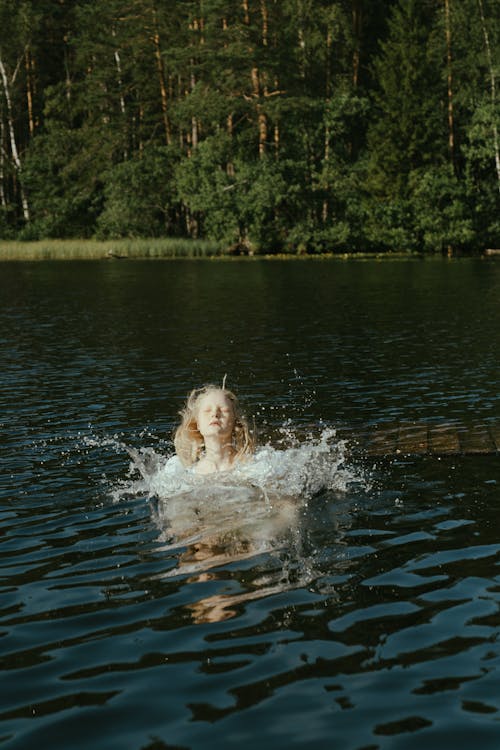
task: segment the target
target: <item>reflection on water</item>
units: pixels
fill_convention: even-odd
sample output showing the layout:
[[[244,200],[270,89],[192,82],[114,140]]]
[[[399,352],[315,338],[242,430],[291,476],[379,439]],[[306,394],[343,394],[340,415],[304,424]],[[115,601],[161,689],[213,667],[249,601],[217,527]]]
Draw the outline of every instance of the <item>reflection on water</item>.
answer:
[[[30,748],[132,750],[335,747],[344,750],[497,750],[500,734],[500,629],[499,456],[365,458],[349,438],[349,428],[394,420],[499,424],[500,264],[475,260],[447,263],[223,263],[9,264],[2,266],[0,312],[3,363],[0,372],[1,455],[0,482],[0,746],[13,750]],[[255,461],[226,476],[198,478],[172,471],[170,437],[177,413],[191,387],[226,373],[262,432]],[[344,444],[325,425],[348,437]],[[286,421],[298,438],[280,428]]]

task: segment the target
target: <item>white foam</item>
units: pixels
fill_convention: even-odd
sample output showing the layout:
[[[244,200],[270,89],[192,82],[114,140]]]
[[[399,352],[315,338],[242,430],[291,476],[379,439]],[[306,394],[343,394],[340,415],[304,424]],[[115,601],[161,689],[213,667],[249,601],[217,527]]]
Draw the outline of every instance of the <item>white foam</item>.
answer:
[[[351,484],[363,481],[347,463],[345,442],[337,440],[335,430],[324,428],[316,439],[311,436],[301,442],[287,427],[281,431],[278,448],[268,444],[260,447],[250,459],[239,463],[227,472],[199,475],[183,466],[177,456],[165,456],[150,448],[134,449],[126,448],[131,458],[129,477],[114,487],[114,499],[118,501],[131,494],[142,495],[155,500],[151,504],[152,514],[167,549],[188,548],[181,554],[178,569],[171,574],[207,569],[223,562],[238,560],[289,546],[299,528],[301,514],[313,496],[323,491],[346,492]]]
[[[265,445],[259,448],[251,458],[234,466],[230,471],[205,475],[199,475],[184,467],[176,456],[164,456],[149,448],[136,450],[127,448],[131,459],[130,474],[139,473],[142,478],[123,482],[115,489],[115,499],[119,499],[122,494],[145,494],[165,500],[174,500],[178,495],[206,493],[212,496],[219,490],[226,495],[228,491],[249,492],[254,495],[256,490],[265,498],[275,495],[284,495],[306,501],[319,492],[325,490],[346,491],[350,483],[359,479],[345,463],[345,441],[335,441],[336,434],[334,429],[324,429],[316,440],[310,436],[306,441],[282,448]]]

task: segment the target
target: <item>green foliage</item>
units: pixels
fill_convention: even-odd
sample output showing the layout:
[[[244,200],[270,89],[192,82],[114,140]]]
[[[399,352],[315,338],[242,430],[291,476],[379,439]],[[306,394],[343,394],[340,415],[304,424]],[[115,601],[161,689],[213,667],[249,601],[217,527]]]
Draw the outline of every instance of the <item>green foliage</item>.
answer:
[[[466,134],[467,139],[463,147],[463,152],[465,160],[465,176],[464,185],[468,201],[472,209],[474,234],[477,239],[483,247],[498,247],[500,238],[500,180],[495,168],[494,137],[493,130],[495,123],[500,123],[500,107],[493,108],[489,101],[483,100],[474,113]]]
[[[449,248],[466,248],[473,243],[474,235],[463,186],[457,179],[450,166],[432,167],[414,172],[410,177],[415,231],[419,240],[419,246],[424,251],[445,253]]]
[[[7,78],[0,78],[0,237],[187,237],[260,251],[297,252],[391,250],[442,252],[449,248],[476,249],[500,245],[500,210],[494,134],[499,128],[498,94],[492,86],[499,69],[500,19],[491,0],[450,0],[451,17],[446,18],[444,2],[425,0],[251,0],[248,5],[230,0],[167,0],[112,0],[97,4],[88,0],[0,0],[0,58]],[[450,95],[453,103],[453,145],[450,149]]]
[[[231,155],[231,142],[227,135],[222,135],[206,138],[190,159],[185,160],[178,165],[176,179],[180,198],[193,216],[198,217],[206,237],[223,241],[229,245],[235,244],[256,249],[261,248],[270,249],[280,241],[276,213],[285,197],[286,185],[280,170],[280,164],[270,159],[257,160],[249,163]]]
[[[97,221],[98,236],[105,237],[156,237],[166,234],[175,234],[175,226],[171,215],[174,195],[174,177],[176,154],[167,147],[150,146],[142,153],[111,167],[104,177],[105,182],[104,193],[104,208]]]
[[[12,222],[10,220],[8,207],[2,207],[0,210],[0,238],[8,240],[15,238],[15,231],[12,226]]]
[[[433,3],[410,0],[402,0],[394,8],[389,20],[388,37],[381,45],[381,52],[374,62],[377,86],[373,93],[376,110],[376,115],[369,128],[368,139],[370,154],[370,169],[368,175],[373,192],[392,200],[408,198],[408,176],[411,171],[429,163],[446,158],[446,137],[441,112],[441,83],[436,73],[438,68],[432,54],[429,37],[431,27],[428,20],[432,17]]]
[[[383,199],[370,198],[368,202],[368,209],[364,231],[370,247],[377,250],[392,251],[414,252],[421,249],[414,231],[413,214],[411,202],[403,198]]]
[[[24,179],[30,198],[32,214],[32,225],[29,236],[52,237],[90,236],[94,230],[96,221],[102,209],[102,193],[103,177],[109,156],[105,141],[99,141],[94,138],[89,142],[93,133],[89,127],[70,128],[63,121],[53,120],[43,133],[37,136],[32,143],[24,164]]]
[[[228,172],[228,166],[230,159],[230,139],[223,135],[206,138],[189,159],[182,160],[177,168],[175,178],[180,199],[185,205],[195,221],[201,223],[196,231],[202,230],[207,237],[223,241],[229,244],[243,240],[243,227],[239,227],[236,196],[237,182]]]

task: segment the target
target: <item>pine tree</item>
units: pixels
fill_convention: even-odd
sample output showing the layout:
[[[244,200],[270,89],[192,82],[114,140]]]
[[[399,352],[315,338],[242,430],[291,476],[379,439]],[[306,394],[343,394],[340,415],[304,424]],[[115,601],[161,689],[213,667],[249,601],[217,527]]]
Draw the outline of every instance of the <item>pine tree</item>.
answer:
[[[373,122],[369,130],[368,139],[372,162],[370,178],[374,191],[382,195],[398,197],[408,196],[408,177],[411,171],[445,157],[443,133],[441,72],[432,58],[429,42],[431,25],[435,3],[427,1],[406,0],[395,7],[389,20],[387,40],[381,44],[381,51],[374,64],[377,88],[374,93],[375,112]]]

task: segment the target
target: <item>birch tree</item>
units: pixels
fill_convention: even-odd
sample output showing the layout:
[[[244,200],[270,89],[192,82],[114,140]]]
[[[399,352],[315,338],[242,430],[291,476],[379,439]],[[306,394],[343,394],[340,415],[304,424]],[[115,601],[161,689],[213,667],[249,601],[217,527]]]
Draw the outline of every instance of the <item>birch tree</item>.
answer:
[[[494,159],[497,178],[497,186],[500,193],[500,151],[497,121],[497,112],[496,77],[492,51],[490,41],[490,36],[486,20],[483,0],[476,0],[478,1],[482,32],[484,39],[484,43],[489,79],[491,110],[492,148]]]
[[[22,164],[15,131],[14,114],[11,91],[16,79],[21,63],[21,59],[18,60],[16,67],[12,72],[8,71],[6,62],[0,48],[0,78],[3,88],[3,94],[5,102],[6,128],[8,135],[8,141],[10,148],[10,153],[17,177],[21,199],[24,221],[29,222],[30,218],[30,213],[28,199],[23,185]]]

